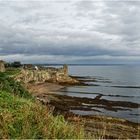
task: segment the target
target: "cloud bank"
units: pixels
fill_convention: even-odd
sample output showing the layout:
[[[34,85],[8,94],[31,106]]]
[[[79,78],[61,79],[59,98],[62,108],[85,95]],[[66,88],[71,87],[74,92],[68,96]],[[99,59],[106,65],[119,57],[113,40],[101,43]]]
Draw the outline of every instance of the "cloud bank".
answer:
[[[106,0],[102,1],[86,0],[45,0],[36,1],[32,0],[24,0],[18,1],[12,0],[10,1],[0,0],[0,59],[3,59],[7,61],[14,61],[19,60],[24,63],[78,63],[82,64],[115,63],[139,63],[140,61],[140,1],[116,1]]]

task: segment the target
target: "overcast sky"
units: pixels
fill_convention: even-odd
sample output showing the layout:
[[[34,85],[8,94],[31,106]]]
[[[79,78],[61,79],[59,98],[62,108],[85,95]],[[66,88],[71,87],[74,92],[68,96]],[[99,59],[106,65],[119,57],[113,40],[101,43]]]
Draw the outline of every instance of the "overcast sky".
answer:
[[[24,63],[84,63],[97,64],[106,63],[104,64],[113,63],[113,64],[120,63],[140,63],[140,1],[116,0],[100,0],[96,1],[92,0],[0,0],[0,59],[3,59],[7,61],[20,61]]]

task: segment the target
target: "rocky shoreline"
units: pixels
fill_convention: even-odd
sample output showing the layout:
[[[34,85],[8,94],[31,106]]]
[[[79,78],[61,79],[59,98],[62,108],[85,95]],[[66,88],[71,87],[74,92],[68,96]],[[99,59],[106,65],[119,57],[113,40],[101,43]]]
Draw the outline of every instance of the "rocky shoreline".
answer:
[[[55,115],[62,114],[65,118],[65,119],[73,123],[79,123],[84,129],[86,133],[86,138],[99,138],[100,135],[102,139],[129,139],[140,139],[140,123],[132,122],[124,119],[112,117],[111,116],[99,115],[100,111],[98,108],[116,112],[122,110],[128,110],[128,108],[135,109],[140,108],[140,104],[124,101],[114,101],[103,99],[102,98],[104,95],[97,93],[93,93],[96,95],[94,99],[89,98],[75,97],[64,95],[58,94],[65,91],[61,90],[69,86],[98,86],[98,80],[102,80],[100,81],[105,82],[111,83],[108,79],[99,79],[87,77],[69,76],[68,69],[67,65],[65,65],[61,68],[40,68],[34,69],[34,67],[29,68],[25,68],[19,69],[19,73],[14,76],[14,79],[21,82],[36,99],[49,108],[51,112]],[[87,111],[98,112],[93,115],[84,115],[77,112]],[[96,84],[93,83],[96,82]]]
[[[103,138],[121,138],[119,139],[128,138],[140,138],[140,124],[138,123],[131,122],[124,119],[116,118],[108,116],[94,115],[82,115],[73,113],[72,111],[77,110],[95,111],[98,112],[98,110],[95,110],[91,108],[94,106],[100,107],[113,111],[122,110],[124,106],[125,107],[135,108],[140,107],[140,104],[133,103],[129,102],[124,102],[118,101],[120,102],[114,101],[109,101],[104,99],[100,99],[102,95],[98,95],[93,99],[76,97],[72,97],[64,95],[60,95],[56,92],[62,90],[66,86],[68,85],[63,86],[55,83],[37,83],[35,84],[30,84],[29,83],[28,88],[39,101],[43,104],[49,106],[54,115],[62,114],[68,120],[74,123],[80,122],[81,125],[84,126],[87,136],[87,138],[89,134],[93,136],[96,134],[100,134],[104,132],[105,130]],[[85,106],[87,104],[91,104],[91,106],[86,106],[86,109]]]
[[[20,74],[16,77],[16,80],[24,82],[24,83],[26,87],[32,95],[44,105],[45,105],[50,108],[51,112],[55,115],[56,115],[60,114],[64,116],[66,120],[70,121],[73,123],[80,123],[84,128],[87,136],[85,137],[90,138],[88,137],[94,138],[95,134],[103,137],[100,138],[106,138],[122,139],[133,138],[140,138],[140,125],[139,123],[131,122],[127,120],[119,118],[111,117],[109,116],[99,115],[100,111],[98,108],[116,112],[122,110],[128,110],[128,108],[139,108],[140,104],[130,102],[122,101],[113,101],[100,98],[104,95],[100,94],[96,94],[96,97],[92,99],[90,98],[75,97],[63,95],[64,94],[61,95],[57,92],[63,92],[64,87],[73,86],[99,86],[93,83],[95,82],[98,83],[98,79],[92,79],[88,77],[70,76],[69,77],[67,65],[62,67],[64,68],[55,69],[57,68],[47,68],[35,70],[33,69],[23,69]],[[77,112],[87,111],[98,112],[94,115],[84,115]],[[112,82],[107,79],[99,79],[109,83]],[[88,84],[91,82],[93,84]],[[96,108],[98,109],[93,109]]]

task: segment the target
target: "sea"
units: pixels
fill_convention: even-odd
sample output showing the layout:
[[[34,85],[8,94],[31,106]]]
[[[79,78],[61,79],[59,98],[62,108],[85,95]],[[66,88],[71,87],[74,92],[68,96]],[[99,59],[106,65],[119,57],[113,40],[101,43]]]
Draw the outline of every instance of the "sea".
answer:
[[[60,91],[59,94],[64,95],[76,97],[86,98],[90,98],[92,99],[94,98],[98,95],[96,94],[100,94],[104,95],[100,98],[112,101],[119,101],[136,103],[140,104],[140,65],[69,65],[69,74],[75,76],[83,77],[84,78],[88,80],[87,84],[91,85],[89,86],[73,86],[67,87],[63,89],[63,92]],[[128,120],[133,122],[140,123],[140,108],[127,108],[120,110],[114,111],[108,110],[104,108],[98,107],[100,108],[96,107],[94,109],[100,110],[96,112],[97,111],[72,110],[70,111],[76,114],[83,115],[103,115],[121,118]],[[57,67],[59,67],[58,64]]]

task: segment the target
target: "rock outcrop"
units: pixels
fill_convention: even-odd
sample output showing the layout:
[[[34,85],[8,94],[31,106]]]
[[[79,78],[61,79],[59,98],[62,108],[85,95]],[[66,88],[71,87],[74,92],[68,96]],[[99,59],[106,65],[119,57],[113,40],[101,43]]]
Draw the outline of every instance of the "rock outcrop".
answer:
[[[51,82],[55,83],[70,84],[78,84],[79,82],[79,81],[75,79],[70,77],[68,74],[68,67],[69,66],[65,65],[61,68],[57,68],[49,67],[45,68],[31,69],[24,68],[22,69],[20,74],[16,77],[16,80],[26,82],[24,83],[35,82]]]
[[[5,64],[3,60],[0,60],[0,72],[5,72]]]

